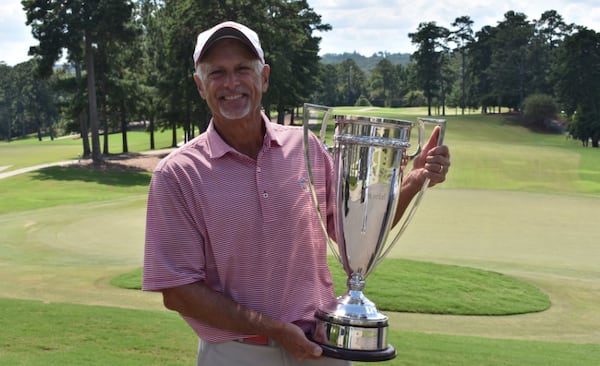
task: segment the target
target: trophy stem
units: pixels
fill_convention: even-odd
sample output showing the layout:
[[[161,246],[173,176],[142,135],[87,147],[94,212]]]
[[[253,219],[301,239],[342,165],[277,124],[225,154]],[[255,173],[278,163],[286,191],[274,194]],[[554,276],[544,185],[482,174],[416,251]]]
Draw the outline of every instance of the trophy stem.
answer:
[[[349,291],[357,291],[361,292],[364,288],[366,283],[362,274],[357,272],[353,272],[351,276],[348,278],[347,285]]]

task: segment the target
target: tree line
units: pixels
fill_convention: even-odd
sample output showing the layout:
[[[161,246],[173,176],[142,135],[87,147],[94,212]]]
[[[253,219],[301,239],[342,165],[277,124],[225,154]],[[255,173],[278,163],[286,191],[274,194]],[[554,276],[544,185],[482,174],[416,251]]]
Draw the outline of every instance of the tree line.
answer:
[[[542,124],[561,110],[570,122],[568,128],[572,136],[598,147],[600,132],[600,34],[584,27],[566,23],[555,10],[545,11],[538,20],[530,20],[523,13],[507,12],[497,26],[485,26],[476,32],[472,29],[473,21],[467,16],[456,18],[450,29],[425,21],[408,37],[417,48],[408,64],[397,62],[386,54],[370,69],[361,68],[351,57],[336,63],[324,63],[318,56],[321,33],[331,29],[305,0],[70,0],[23,0],[22,4],[34,36],[40,43],[30,48],[31,60],[11,67],[0,62],[0,138],[10,140],[16,137],[37,132],[39,138],[72,132],[81,134],[83,155],[98,161],[111,152],[108,145],[108,132],[121,131],[123,140],[123,152],[127,152],[127,133],[132,121],[142,121],[149,132],[149,148],[154,149],[154,131],[171,129],[173,147],[178,143],[177,129],[183,127],[186,140],[204,130],[210,118],[208,108],[201,102],[192,79],[193,67],[192,54],[197,33],[221,21],[232,20],[247,24],[260,34],[267,62],[272,66],[270,87],[263,99],[265,113],[276,115],[281,124],[285,115],[307,101],[327,105],[428,106],[430,114],[445,114],[447,108],[480,110],[485,113],[507,109],[529,113],[533,122]],[[67,62],[59,68],[55,66],[62,57]]]

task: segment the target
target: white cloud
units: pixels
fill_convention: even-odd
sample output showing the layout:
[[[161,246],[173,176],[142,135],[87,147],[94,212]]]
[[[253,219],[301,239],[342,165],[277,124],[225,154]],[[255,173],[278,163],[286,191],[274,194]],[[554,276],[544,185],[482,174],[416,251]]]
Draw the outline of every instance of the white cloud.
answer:
[[[14,66],[15,64],[26,61],[30,58],[28,54],[29,47],[38,44],[31,34],[31,28],[25,25],[26,17],[21,5],[20,0],[3,0],[0,4],[0,61],[4,61],[8,65]]]

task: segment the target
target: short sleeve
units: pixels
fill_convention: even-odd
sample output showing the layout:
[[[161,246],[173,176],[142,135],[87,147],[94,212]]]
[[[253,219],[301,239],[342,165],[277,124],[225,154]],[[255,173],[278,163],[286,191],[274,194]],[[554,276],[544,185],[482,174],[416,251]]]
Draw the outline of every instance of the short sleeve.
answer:
[[[186,191],[170,171],[156,170],[153,175],[150,184],[147,204],[143,280],[143,291],[159,291],[166,288],[175,287],[203,280],[205,276],[204,240],[196,218],[185,199]]]

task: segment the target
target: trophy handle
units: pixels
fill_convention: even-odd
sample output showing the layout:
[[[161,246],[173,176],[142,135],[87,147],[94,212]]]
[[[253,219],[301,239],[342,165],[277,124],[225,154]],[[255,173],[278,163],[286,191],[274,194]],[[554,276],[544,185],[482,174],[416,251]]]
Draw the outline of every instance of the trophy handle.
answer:
[[[327,129],[333,108],[331,107],[316,104],[304,103],[303,108],[303,125],[306,138],[309,127],[309,123],[311,119],[310,110],[323,111],[324,113],[321,123],[319,138],[322,144],[327,148],[326,139],[326,135]]]
[[[421,118],[419,118],[417,123],[418,133],[418,139],[417,148],[416,148],[414,153],[407,153],[408,160],[411,161],[415,158],[421,153],[424,142],[424,137],[425,133],[424,122]]]
[[[401,225],[399,230],[395,234],[391,242],[376,258],[376,265],[378,265],[387,255],[394,246],[401,236],[412,219],[422,199],[424,193],[428,187],[430,182],[430,178],[426,178],[418,193],[413,199],[413,201],[407,213],[405,211],[405,219],[398,222],[392,230],[395,230],[397,225]],[[438,139],[437,147],[443,145],[443,141],[445,136],[446,124],[446,119],[440,119],[420,117],[418,121],[419,134],[418,139],[418,146],[414,154],[409,154],[409,160],[412,160],[422,152],[424,141],[425,124],[431,124],[435,126],[440,126],[441,130]]]
[[[333,109],[332,107],[308,103],[304,103],[303,108],[303,128],[304,150],[305,161],[309,182],[309,191],[316,209],[318,219],[323,230],[327,238],[328,245],[335,258],[342,264],[342,259],[337,244],[329,236],[326,225],[326,221],[324,221],[322,216],[320,206],[314,185],[314,181],[310,159],[310,149],[309,134],[310,132],[309,123],[311,119],[311,111],[324,112],[321,124],[319,139],[326,149],[329,150],[325,142],[327,128]]]

